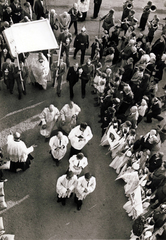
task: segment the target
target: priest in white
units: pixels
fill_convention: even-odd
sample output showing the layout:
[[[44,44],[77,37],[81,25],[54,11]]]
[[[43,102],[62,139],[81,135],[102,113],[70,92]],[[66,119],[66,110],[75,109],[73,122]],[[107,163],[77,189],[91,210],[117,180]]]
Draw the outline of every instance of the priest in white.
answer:
[[[88,161],[86,157],[85,157],[83,153],[78,153],[77,155],[73,155],[69,160],[69,171],[71,171],[76,175],[80,175],[83,169],[88,165]]]
[[[69,134],[68,137],[70,141],[71,145],[70,157],[80,152],[87,143],[92,139],[93,135],[91,129],[87,124],[88,123],[81,123],[81,124],[72,129]]]
[[[29,167],[31,163],[30,160],[31,160],[34,158],[29,154],[34,151],[34,147],[36,147],[36,145],[32,145],[31,147],[27,148],[25,144],[21,139],[20,141],[20,133],[18,132],[16,132],[13,134],[8,135],[7,140],[7,150],[8,158],[11,162],[10,167],[11,171],[16,172],[18,168],[22,169],[24,171]]]
[[[58,131],[57,135],[56,135],[52,137],[51,138],[49,142],[49,145],[51,149],[50,152],[53,158],[56,162],[56,165],[59,166],[59,162],[65,155],[67,150],[67,146],[69,142],[68,137],[64,135],[61,131]]]
[[[71,197],[71,195],[75,188],[77,183],[77,176],[72,173],[74,172],[68,171],[67,174],[65,174],[59,177],[56,184],[57,200],[57,202],[61,202],[63,206],[64,205],[66,204],[66,199]]]
[[[93,176],[88,172],[88,173],[84,174],[86,175],[80,177],[77,181],[77,185],[75,189],[75,201],[77,205],[77,210],[80,210],[81,208],[83,199],[85,199],[87,195],[88,195],[94,191],[96,187],[96,178]]]
[[[76,122],[78,115],[81,111],[81,108],[76,104],[72,101],[68,102],[70,103],[64,105],[60,112],[59,124],[63,131],[64,130],[68,135],[72,128],[74,128],[76,126]]]
[[[60,113],[59,112],[58,108],[57,108],[52,104],[49,105],[51,106],[44,108],[44,109],[40,115],[41,123],[40,123],[41,125],[40,134],[45,137],[46,141],[50,136],[52,131],[58,119]]]

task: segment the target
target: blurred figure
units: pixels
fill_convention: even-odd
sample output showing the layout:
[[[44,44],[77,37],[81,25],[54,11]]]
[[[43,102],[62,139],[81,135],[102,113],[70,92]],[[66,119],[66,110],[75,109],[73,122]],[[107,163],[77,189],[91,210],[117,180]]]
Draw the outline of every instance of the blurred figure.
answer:
[[[94,0],[94,7],[93,16],[90,18],[95,19],[98,17],[99,10],[100,12],[100,8],[102,1],[103,0]]]
[[[58,66],[58,61],[53,62],[51,66],[51,67],[53,82],[52,86],[55,87],[57,87],[57,94],[59,98],[61,95],[62,87],[63,75],[65,74],[66,70],[66,64],[63,60],[63,56],[62,58],[61,56],[60,61]]]
[[[45,16],[43,4],[43,0],[35,0],[34,7],[34,11],[36,15],[36,19],[39,20],[43,17],[44,19],[45,17]]]
[[[114,9],[111,9],[108,14],[101,18],[100,21],[104,20],[102,25],[103,29],[109,33],[110,28],[114,26],[115,22],[114,24],[114,11],[115,13]]]
[[[18,96],[19,101],[22,97],[22,92],[25,96],[26,94],[26,84],[29,73],[27,65],[26,67],[23,62],[20,62],[20,66],[17,66],[17,62],[14,70],[14,77],[16,81],[17,84]]]
[[[67,29],[69,29],[69,26],[71,21],[71,17],[69,13],[65,12],[59,15],[59,25],[61,32],[62,32]]]
[[[14,0],[10,5],[11,10],[12,8],[12,17],[13,23],[19,23],[21,21],[22,17],[22,10],[19,0]]]
[[[89,36],[86,32],[86,28],[84,26],[81,30],[81,31],[82,32],[77,35],[76,36],[74,41],[74,45],[75,51],[74,49],[74,54],[73,58],[76,59],[77,52],[80,50],[81,50],[81,55],[80,64],[82,65],[84,62],[85,52],[88,47],[89,49]]]
[[[14,63],[11,62],[11,58],[10,60],[9,58],[5,60],[7,61],[3,63],[2,66],[2,75],[4,79],[4,83],[5,83],[11,94],[13,94],[13,90],[15,81],[14,76],[14,71],[15,67]]]
[[[78,3],[77,1],[79,11],[82,13],[82,17],[78,19],[80,20],[79,21],[83,22],[83,20],[84,22],[87,16],[87,12],[89,11],[90,0],[78,0]]]
[[[69,83],[70,95],[70,100],[72,100],[74,96],[73,88],[74,86],[78,81],[80,76],[79,75],[79,67],[78,63],[75,63],[74,66],[70,67],[69,68],[66,79]]]
[[[141,16],[139,28],[142,30],[140,31],[144,31],[145,29],[146,24],[148,20],[149,15],[151,11],[152,2],[150,0],[144,8],[143,7],[143,12]]]
[[[69,13],[71,17],[71,21],[69,25],[69,30],[72,25],[73,24],[74,24],[75,34],[76,35],[78,34],[77,23],[78,19],[82,17],[82,13],[78,10],[78,4],[76,3],[74,3],[72,8],[70,9],[68,13]]]
[[[66,64],[68,68],[70,66],[69,59],[69,54],[70,44],[72,41],[72,35],[69,31],[69,29],[65,29],[61,34],[60,32],[59,38],[59,42],[62,42],[61,56],[63,56],[64,51],[66,55]]]

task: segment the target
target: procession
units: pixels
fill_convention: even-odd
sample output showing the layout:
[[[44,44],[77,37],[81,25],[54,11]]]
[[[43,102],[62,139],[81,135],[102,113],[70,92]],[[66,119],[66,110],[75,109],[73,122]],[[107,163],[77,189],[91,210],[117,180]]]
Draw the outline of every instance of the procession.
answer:
[[[0,119],[2,123],[1,128],[1,148],[0,181],[2,185],[1,200],[1,232],[0,239],[25,239],[30,236],[31,239],[55,239],[90,238],[100,238],[109,239],[153,240],[166,239],[166,201],[165,188],[166,170],[164,146],[166,137],[165,107],[166,95],[165,73],[166,61],[166,20],[165,13],[160,10],[158,5],[151,2],[146,2],[144,7],[137,14],[138,5],[132,0],[125,1],[118,9],[111,7],[103,12],[104,3],[100,0],[92,2],[85,0],[71,3],[68,9],[64,7],[62,12],[58,12],[56,6],[49,5],[47,1],[40,0],[23,2],[15,0],[9,3],[5,1],[1,3],[1,54],[0,59],[1,67],[0,92],[3,104]],[[25,205],[23,212],[24,218],[30,220],[31,232],[28,237],[29,230],[22,221],[20,231],[8,223],[10,208],[15,212],[16,206]],[[81,224],[87,226],[86,213],[90,222],[96,220],[96,224],[101,224],[99,214],[105,214],[106,222],[112,212],[114,217],[108,223],[108,228],[111,221],[111,232],[97,233],[92,223],[83,238],[83,231],[79,231]],[[72,222],[75,229],[75,234],[70,230],[68,234],[63,229],[63,222],[66,216],[70,219],[65,225],[65,229]],[[122,221],[124,232],[118,232],[118,225],[113,230],[113,225],[118,221]],[[46,231],[50,236],[43,235],[43,220],[46,215]],[[84,224],[75,217],[80,211],[83,215]],[[92,35],[89,28],[91,24],[96,27]],[[37,229],[33,229],[34,217],[38,223]],[[107,212],[100,210],[102,206],[107,206]],[[54,224],[54,217],[61,222]],[[116,211],[120,212],[116,220]],[[92,215],[97,208],[97,215]],[[6,232],[3,222],[8,227]],[[11,192],[15,201],[10,198]],[[13,185],[12,192],[9,185]],[[120,218],[121,214],[126,221]],[[166,3],[161,3],[165,8]],[[113,207],[108,207],[108,202]]]

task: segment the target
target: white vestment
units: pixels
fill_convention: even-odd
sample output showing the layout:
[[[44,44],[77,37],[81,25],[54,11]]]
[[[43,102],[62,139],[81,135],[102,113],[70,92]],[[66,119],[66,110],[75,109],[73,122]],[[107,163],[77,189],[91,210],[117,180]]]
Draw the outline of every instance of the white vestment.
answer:
[[[69,142],[68,138],[66,138],[68,137],[64,135],[63,134],[62,139],[60,139],[56,136],[54,136],[50,139],[49,143],[50,149],[51,147],[51,152],[54,158],[59,160],[63,158],[66,153],[67,149],[67,145]]]
[[[75,189],[76,197],[77,195],[78,200],[82,200],[86,198],[86,196],[94,191],[96,187],[96,178],[92,176],[88,182],[85,178],[85,176],[83,176],[79,178],[77,182],[77,185]]]
[[[24,142],[20,140],[19,141],[15,141],[13,135],[9,135],[7,138],[7,149],[8,157],[11,161],[16,162],[26,162],[29,153],[33,152],[34,149],[33,146],[32,146],[28,148],[26,146]]]
[[[81,150],[93,136],[93,135],[89,126],[88,125],[84,131],[81,131],[80,129],[80,125],[77,126],[71,130],[68,136],[69,140],[70,140],[71,144],[72,147],[78,150]]]
[[[72,171],[74,174],[79,175],[81,173],[82,169],[84,169],[88,164],[87,158],[86,157],[82,157],[84,158],[80,160],[78,158],[77,160],[77,155],[73,155],[69,160],[69,171]]]
[[[65,177],[67,177],[67,174],[66,174],[62,175],[62,176],[58,178],[56,186],[56,191],[58,195],[59,198],[63,198],[67,197],[69,198],[75,187],[77,183],[77,177],[76,175],[72,175],[74,176],[69,180]]]

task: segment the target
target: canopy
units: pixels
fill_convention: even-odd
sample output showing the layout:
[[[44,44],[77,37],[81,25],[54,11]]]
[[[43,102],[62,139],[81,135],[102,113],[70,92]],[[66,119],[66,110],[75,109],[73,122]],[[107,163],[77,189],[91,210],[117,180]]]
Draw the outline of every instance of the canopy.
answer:
[[[59,47],[57,43],[56,39],[50,25],[48,20],[47,19],[43,19],[43,20],[21,23],[11,25],[11,27],[4,30],[3,34],[8,44],[12,56],[15,57],[20,53],[31,52],[44,50],[51,49],[58,49]]]

